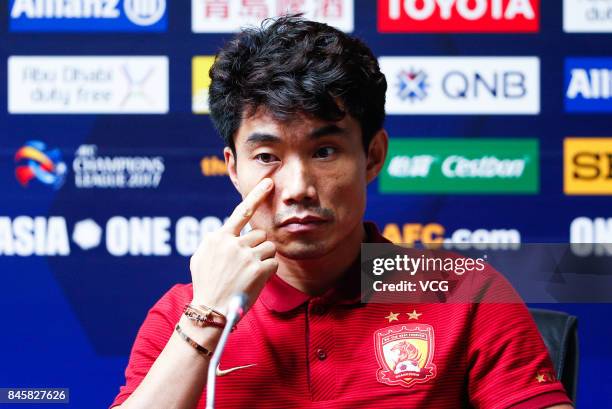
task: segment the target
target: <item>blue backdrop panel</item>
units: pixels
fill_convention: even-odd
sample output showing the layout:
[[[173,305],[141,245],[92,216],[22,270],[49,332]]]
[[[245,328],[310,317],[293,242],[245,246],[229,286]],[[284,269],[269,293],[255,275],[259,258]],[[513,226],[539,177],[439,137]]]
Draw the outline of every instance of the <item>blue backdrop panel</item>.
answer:
[[[0,2],[0,148],[0,244],[10,234],[11,243],[0,252],[0,298],[2,333],[0,344],[0,387],[70,387],[70,408],[106,408],[119,390],[132,341],[149,307],[176,282],[189,282],[188,252],[205,232],[219,226],[240,199],[226,176],[215,165],[223,146],[207,115],[192,114],[192,56],[213,54],[231,34],[193,34],[189,1],[168,1],[164,15],[154,22],[136,24],[127,14],[110,23],[93,23],[97,32],[79,32],[89,25],[79,22],[60,30],[52,24],[9,19],[12,2]],[[570,112],[580,101],[565,102],[566,65],[591,64],[591,58],[611,57],[612,34],[570,34],[563,31],[562,1],[542,0],[539,32],[518,34],[394,34],[377,32],[377,6],[374,0],[355,0],[354,34],[364,39],[379,56],[537,56],[540,60],[541,109],[538,115],[388,115],[385,126],[392,138],[537,138],[539,142],[539,192],[535,194],[381,194],[376,181],[370,186],[367,216],[382,228],[395,225],[401,230],[405,224],[439,224],[448,238],[458,229],[516,230],[522,242],[569,242],[572,222],[579,217],[611,219],[611,196],[565,196],[563,184],[563,141],[565,137],[612,136],[612,124],[609,113]],[[167,114],[78,114],[10,114],[8,103],[8,56],[37,56],[168,56],[169,65],[169,110]],[[610,304],[560,304],[543,306],[578,315],[581,358],[577,406],[585,408],[612,408],[612,349],[612,327],[608,324],[612,309]],[[124,188],[78,188],[75,179],[80,158],[123,158],[132,164],[142,162],[147,170],[116,170],[109,164],[105,171],[109,179],[127,175],[141,185]],[[15,170],[22,165],[39,171],[64,163],[61,186],[46,185],[34,177],[25,188],[19,183]],[[14,156],[29,141],[44,141],[43,153],[57,149],[60,155],[47,164]]]

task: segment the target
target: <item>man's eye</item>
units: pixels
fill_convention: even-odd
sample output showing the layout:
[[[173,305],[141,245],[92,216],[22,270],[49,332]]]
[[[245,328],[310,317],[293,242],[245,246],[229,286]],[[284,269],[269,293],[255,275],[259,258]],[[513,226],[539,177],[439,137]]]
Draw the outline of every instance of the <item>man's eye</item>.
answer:
[[[269,153],[260,153],[255,156],[255,159],[263,163],[271,163],[278,160],[279,159],[275,156]]]
[[[318,158],[327,158],[337,152],[336,148],[328,146],[329,147],[324,147],[320,148],[316,151],[314,156]]]

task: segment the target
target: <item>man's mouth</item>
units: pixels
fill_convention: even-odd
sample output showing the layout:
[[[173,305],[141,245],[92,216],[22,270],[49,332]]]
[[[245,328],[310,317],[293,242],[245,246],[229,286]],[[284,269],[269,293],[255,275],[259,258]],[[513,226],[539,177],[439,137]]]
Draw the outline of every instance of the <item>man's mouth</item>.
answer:
[[[324,224],[327,223],[327,220],[318,216],[312,215],[306,215],[302,216],[298,216],[285,219],[284,221],[280,223],[279,228],[284,229],[290,232],[306,232],[315,230],[319,228]]]

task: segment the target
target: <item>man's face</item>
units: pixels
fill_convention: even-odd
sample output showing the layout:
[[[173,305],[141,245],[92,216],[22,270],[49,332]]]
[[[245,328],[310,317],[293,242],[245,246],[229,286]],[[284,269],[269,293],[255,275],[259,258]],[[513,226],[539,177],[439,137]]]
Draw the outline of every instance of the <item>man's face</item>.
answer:
[[[263,109],[259,109],[255,115],[243,119],[234,139],[236,150],[235,158],[229,147],[225,149],[225,158],[232,181],[243,197],[264,177],[270,177],[274,182],[274,189],[257,210],[250,222],[251,227],[266,230],[269,239],[275,243],[279,254],[292,259],[318,258],[331,252],[349,235],[360,229],[366,203],[366,185],[376,176],[382,163],[371,166],[372,162],[363,150],[360,124],[347,114],[341,121],[332,122],[301,115],[294,120],[286,123],[277,121]],[[386,133],[384,138],[384,150],[386,154]]]

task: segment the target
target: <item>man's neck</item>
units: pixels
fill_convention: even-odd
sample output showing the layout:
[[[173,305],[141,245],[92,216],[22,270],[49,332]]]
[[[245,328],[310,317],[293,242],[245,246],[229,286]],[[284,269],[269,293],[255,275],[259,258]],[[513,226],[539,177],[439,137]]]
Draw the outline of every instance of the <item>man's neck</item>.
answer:
[[[295,288],[307,294],[315,296],[323,294],[337,282],[343,274],[353,263],[359,255],[362,242],[366,240],[366,233],[363,223],[359,223],[356,227],[334,250],[319,258],[302,260],[288,259],[277,253],[276,257],[279,263],[277,275],[286,282]]]

